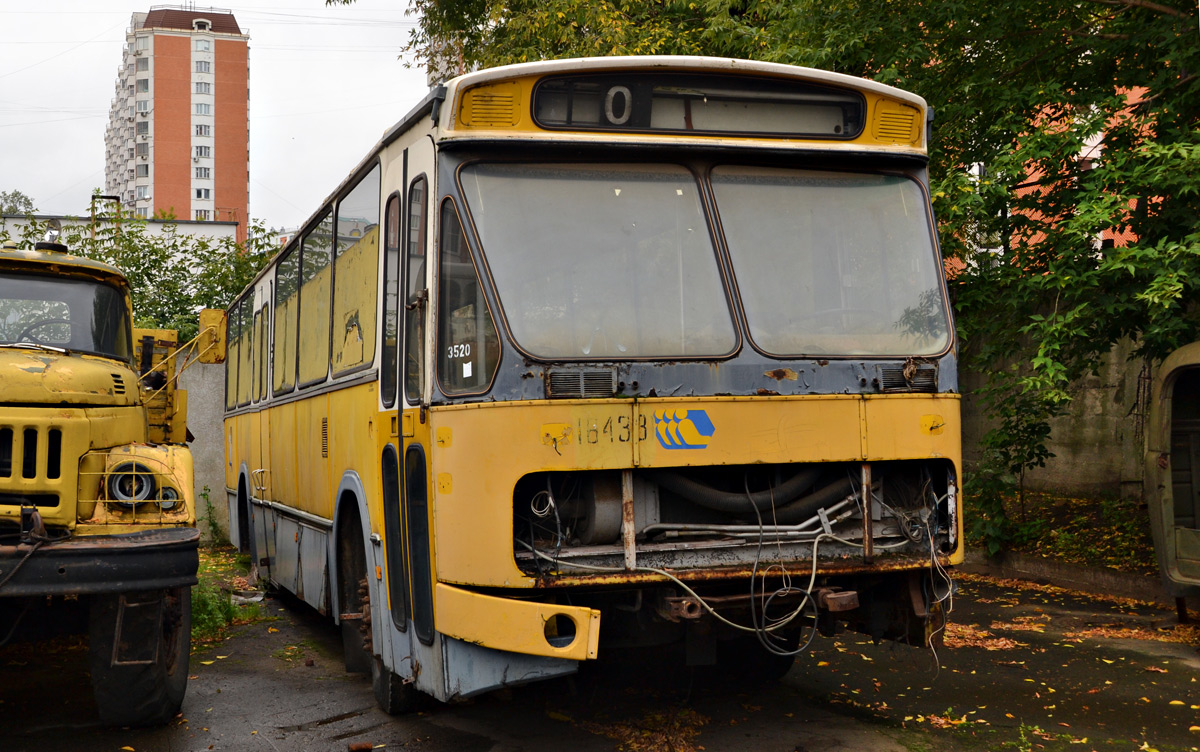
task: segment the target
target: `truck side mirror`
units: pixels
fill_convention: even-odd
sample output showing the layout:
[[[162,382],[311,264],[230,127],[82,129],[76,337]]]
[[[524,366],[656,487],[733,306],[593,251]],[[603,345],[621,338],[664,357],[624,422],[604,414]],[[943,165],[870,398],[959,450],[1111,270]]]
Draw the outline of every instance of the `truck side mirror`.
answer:
[[[219,309],[202,309],[199,315],[199,326],[200,332],[197,344],[197,358],[201,363],[212,364],[219,364],[224,362],[226,357],[226,311]]]

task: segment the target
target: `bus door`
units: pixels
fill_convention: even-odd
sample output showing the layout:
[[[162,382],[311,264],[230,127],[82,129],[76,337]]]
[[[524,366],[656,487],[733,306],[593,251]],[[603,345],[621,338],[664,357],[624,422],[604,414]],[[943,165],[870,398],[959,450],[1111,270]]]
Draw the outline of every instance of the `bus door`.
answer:
[[[430,313],[428,288],[431,228],[430,210],[435,169],[434,148],[429,138],[423,138],[407,149],[405,155],[407,185],[404,197],[403,223],[405,234],[402,246],[403,263],[401,276],[404,332],[404,344],[400,380],[404,397],[402,408],[404,513],[407,531],[409,574],[412,585],[410,606],[415,636],[422,645],[433,645],[432,556],[430,540],[428,471],[430,446],[430,424],[426,399],[429,390],[427,357]]]
[[[1200,342],[1188,345],[1173,353],[1163,362],[1153,388],[1149,419],[1145,430],[1146,442],[1144,497],[1148,505],[1157,557],[1168,588],[1179,597],[1200,585]]]

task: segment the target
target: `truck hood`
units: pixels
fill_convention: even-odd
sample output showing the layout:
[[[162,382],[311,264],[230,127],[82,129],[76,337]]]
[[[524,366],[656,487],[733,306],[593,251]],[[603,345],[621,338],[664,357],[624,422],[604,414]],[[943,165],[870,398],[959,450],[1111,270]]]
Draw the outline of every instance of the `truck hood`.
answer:
[[[15,405],[39,404],[79,406],[84,405],[126,406],[139,404],[139,386],[137,374],[127,366],[117,361],[87,355],[63,354],[33,349],[1,348],[0,353],[0,403]]]

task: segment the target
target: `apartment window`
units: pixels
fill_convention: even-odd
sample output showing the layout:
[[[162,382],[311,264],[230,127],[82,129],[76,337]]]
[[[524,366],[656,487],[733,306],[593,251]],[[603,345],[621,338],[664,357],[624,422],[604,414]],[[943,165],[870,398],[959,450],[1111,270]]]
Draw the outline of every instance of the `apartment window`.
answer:
[[[141,57],[136,60],[136,71],[141,72],[148,72],[149,68],[149,58]]]
[[[149,110],[149,100],[138,100],[136,103],[136,111],[140,113],[147,113]]]
[[[135,129],[136,135],[149,135],[149,122],[145,120],[140,120],[136,124]]]
[[[206,52],[211,50],[211,41],[204,39],[197,39],[196,42],[196,50]]]
[[[206,221],[210,219],[210,212],[211,211],[207,210],[200,209],[195,211],[195,219],[198,221]]]
[[[135,171],[136,177],[145,178],[149,178],[149,168],[148,164],[137,164],[135,167]]]
[[[195,167],[195,177],[198,179],[210,179],[211,171],[209,167]]]
[[[195,136],[206,137],[211,136],[211,126],[207,124],[199,124],[195,126]]]
[[[135,149],[136,155],[140,157],[144,157],[148,156],[148,143],[144,142],[135,143]]]
[[[149,93],[149,81],[146,77],[141,79],[137,79],[136,84],[136,91],[142,93]]]
[[[211,105],[207,103],[196,103],[195,108],[195,114],[200,115],[211,115]]]
[[[195,199],[200,199],[207,200],[211,198],[211,190],[207,188],[199,188],[195,189]]]
[[[147,50],[149,46],[149,37],[145,36],[138,36],[135,41],[135,49],[142,51]]]
[[[147,219],[149,215],[148,208],[142,207],[136,209],[136,217],[140,219]]]
[[[195,82],[195,94],[211,94],[211,84],[208,82]]]
[[[211,73],[211,65],[210,61],[198,60],[195,64],[195,71],[198,73]]]
[[[136,186],[136,198],[139,200],[148,199],[150,195],[149,190],[149,186]]]
[[[195,152],[194,156],[198,158],[206,158],[211,157],[211,147],[206,145],[201,145],[199,146],[195,146]]]

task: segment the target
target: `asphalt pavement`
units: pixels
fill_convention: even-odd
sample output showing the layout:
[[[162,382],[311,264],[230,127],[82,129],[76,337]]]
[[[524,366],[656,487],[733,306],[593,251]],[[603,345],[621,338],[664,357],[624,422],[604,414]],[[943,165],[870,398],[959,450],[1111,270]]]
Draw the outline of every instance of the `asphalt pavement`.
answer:
[[[751,687],[738,685],[711,671],[693,671],[656,655],[605,657],[576,677],[487,694],[471,701],[394,719],[376,710],[368,681],[342,670],[338,631],[308,608],[288,599],[267,599],[263,609],[272,619],[235,629],[230,638],[198,650],[192,657],[190,686],[180,717],[163,729],[103,729],[97,725],[86,673],[86,652],[81,640],[0,648],[0,752],[43,751],[310,750],[391,749],[474,752],[571,751],[685,752],[750,749],[763,751],[1016,749],[1021,750],[1188,750],[1200,747],[1200,639],[1194,627],[1177,627],[1172,609],[1120,599],[1107,600],[1025,583],[1003,583],[961,576],[944,648],[936,651],[871,642],[852,633],[818,639],[780,684]]]

